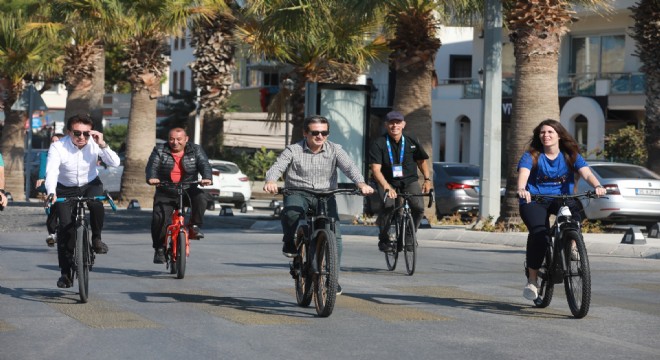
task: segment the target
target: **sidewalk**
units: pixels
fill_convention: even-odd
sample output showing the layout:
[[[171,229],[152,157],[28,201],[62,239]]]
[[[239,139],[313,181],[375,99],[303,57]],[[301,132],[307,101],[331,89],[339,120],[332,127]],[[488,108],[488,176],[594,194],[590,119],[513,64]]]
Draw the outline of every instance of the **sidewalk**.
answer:
[[[420,240],[431,240],[476,243],[501,245],[525,248],[526,244],[527,233],[515,232],[509,233],[487,232],[470,230],[460,226],[438,226],[430,228],[419,228],[417,235]],[[624,234],[606,234],[586,233],[584,237],[588,252],[592,254],[653,259],[660,259],[660,239],[646,237],[646,244],[641,245],[621,244]],[[342,234],[347,235],[373,236],[375,245],[379,229],[375,226],[353,225],[342,222]],[[249,229],[281,231],[280,221],[270,221],[258,220],[251,225]]]

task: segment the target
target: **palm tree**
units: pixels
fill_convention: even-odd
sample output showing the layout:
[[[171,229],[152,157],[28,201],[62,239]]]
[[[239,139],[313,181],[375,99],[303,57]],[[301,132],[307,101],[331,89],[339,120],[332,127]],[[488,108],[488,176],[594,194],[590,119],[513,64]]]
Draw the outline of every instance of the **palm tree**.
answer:
[[[393,103],[393,109],[401,112],[406,118],[406,130],[418,138],[424,149],[430,157],[429,161],[432,165],[433,157],[432,144],[431,91],[433,87],[435,74],[434,67],[435,55],[441,46],[441,41],[437,36],[441,17],[445,11],[441,3],[435,0],[368,0],[357,4],[358,11],[366,16],[384,16],[384,25],[388,31],[388,46],[391,52],[389,59],[391,66],[395,72],[395,87]],[[426,212],[427,218],[435,218],[434,210],[429,208]],[[456,12],[466,6],[455,0]]]
[[[105,59],[104,44],[113,39],[116,34],[117,20],[121,18],[119,4],[113,0],[55,0],[51,3],[53,19],[63,25],[63,36],[69,39],[64,50],[65,57],[64,80],[67,90],[67,104],[65,112],[65,119],[79,113],[89,113],[94,121],[96,128],[101,129],[105,74]]]
[[[145,183],[144,172],[150,152],[155,144],[157,99],[161,94],[160,89],[161,83],[165,79],[169,64],[169,58],[165,56],[168,50],[168,39],[171,34],[180,35],[182,30],[186,27],[189,21],[194,21],[196,17],[210,18],[215,12],[213,6],[217,1],[209,0],[205,2],[172,0],[120,0],[125,9],[126,30],[122,43],[126,56],[123,62],[132,90],[129,117],[125,164],[121,188],[121,201],[137,200],[143,203],[149,203],[153,197],[153,189]],[[201,7],[202,3],[211,5]]]
[[[304,117],[305,89],[305,82],[344,83],[355,83],[361,73],[372,60],[382,57],[385,49],[382,37],[367,36],[374,24],[360,14],[352,10],[347,2],[339,0],[305,0],[297,2],[294,6],[284,0],[267,1],[257,0],[250,3],[247,13],[247,18],[240,21],[239,29],[241,38],[250,46],[250,50],[257,58],[278,61],[287,65],[293,70],[287,75],[294,80],[294,88],[292,92],[292,142],[302,139],[302,122]],[[271,120],[280,120],[281,110],[271,111]],[[284,90],[277,95],[289,95]]]
[[[568,25],[576,19],[570,5],[585,5],[593,9],[598,9],[605,5],[606,1],[595,0],[575,1],[554,0],[526,1],[514,1],[510,0],[503,3],[505,21],[514,50],[515,64],[515,86],[513,96],[512,112],[506,154],[508,163],[506,196],[501,215],[507,222],[518,218],[519,205],[515,194],[517,189],[517,165],[520,157],[529,143],[533,129],[541,121],[548,118],[560,119],[558,84],[558,63],[561,38],[568,30]]]
[[[658,26],[658,14],[660,14],[660,2],[653,0],[640,0],[631,8],[635,22],[631,35],[637,41],[637,54],[643,64],[642,69],[646,77],[646,118],[645,123],[646,142],[648,153],[647,167],[656,173],[660,173],[660,26]]]
[[[209,156],[213,156],[222,138],[223,127],[222,122],[222,113],[226,102],[230,94],[230,88],[232,84],[232,72],[235,67],[235,54],[236,48],[235,41],[236,19],[232,12],[239,8],[234,1],[228,0],[217,5],[217,13],[210,19],[201,18],[191,25],[191,44],[194,48],[193,52],[195,59],[190,65],[194,79],[194,84],[200,89],[201,127],[204,129],[201,142]]]
[[[61,71],[62,60],[58,53],[58,42],[46,34],[31,30],[28,26],[29,20],[22,11],[5,12],[0,19],[0,94],[0,109],[4,112],[5,122],[2,134],[1,149],[5,165],[5,171],[6,189],[12,193],[15,199],[24,200],[24,193],[25,182],[24,173],[25,129],[26,119],[31,118],[32,114],[11,110],[11,106],[19,99],[26,86],[26,79],[40,79],[47,78]]]

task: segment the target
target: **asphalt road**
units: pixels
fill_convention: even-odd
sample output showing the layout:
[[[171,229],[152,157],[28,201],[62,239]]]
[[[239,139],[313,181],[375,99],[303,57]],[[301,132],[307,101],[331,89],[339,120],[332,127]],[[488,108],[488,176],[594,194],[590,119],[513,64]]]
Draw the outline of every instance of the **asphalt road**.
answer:
[[[340,282],[344,290],[331,317],[318,319],[313,307],[303,308],[296,305],[287,259],[281,256],[280,234],[267,226],[246,229],[244,224],[257,214],[222,217],[208,214],[205,240],[193,242],[185,279],[177,280],[161,265],[153,264],[148,229],[148,212],[122,212],[108,215],[104,235],[111,252],[99,256],[90,278],[90,303],[79,304],[76,287],[60,290],[54,285],[59,275],[55,250],[44,245],[43,215],[23,215],[21,220],[35,226],[21,225],[19,230],[0,232],[0,359],[197,359],[348,359],[501,359],[524,358],[547,359],[570,358],[591,359],[659,359],[660,351],[656,333],[660,326],[660,260],[595,254],[590,255],[593,285],[591,309],[587,317],[578,321],[571,316],[561,286],[557,286],[552,304],[547,309],[536,309],[522,297],[524,249],[514,246],[436,240],[429,231],[421,230],[418,270],[411,278],[400,267],[389,273],[373,236],[345,235]],[[3,212],[0,227],[7,227],[12,218]],[[267,213],[259,216],[267,222]]]

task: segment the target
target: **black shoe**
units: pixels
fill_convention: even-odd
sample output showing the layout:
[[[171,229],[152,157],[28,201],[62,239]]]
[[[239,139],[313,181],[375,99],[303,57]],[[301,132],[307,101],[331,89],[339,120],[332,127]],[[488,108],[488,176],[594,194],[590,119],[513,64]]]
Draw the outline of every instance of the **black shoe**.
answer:
[[[190,233],[189,238],[193,240],[200,240],[205,237],[204,236],[204,235],[200,228],[196,225],[192,225],[190,228]]]
[[[155,264],[164,264],[166,260],[165,257],[164,249],[162,247],[160,248],[155,249],[155,252],[153,262]]]
[[[95,253],[100,254],[106,254],[108,251],[108,246],[99,238],[93,240],[93,249]]]
[[[63,273],[59,279],[58,279],[57,283],[57,287],[60,288],[68,288],[72,287],[72,282],[68,275],[64,274]]]
[[[290,258],[294,258],[297,254],[297,250],[295,246],[292,241],[284,241],[283,244],[282,252],[284,256]]]
[[[389,240],[387,241],[379,241],[378,246],[379,250],[385,252],[387,252],[392,251],[392,247],[389,241]]]
[[[337,288],[336,295],[341,295],[342,293],[342,289],[340,285],[338,284],[337,283]]]

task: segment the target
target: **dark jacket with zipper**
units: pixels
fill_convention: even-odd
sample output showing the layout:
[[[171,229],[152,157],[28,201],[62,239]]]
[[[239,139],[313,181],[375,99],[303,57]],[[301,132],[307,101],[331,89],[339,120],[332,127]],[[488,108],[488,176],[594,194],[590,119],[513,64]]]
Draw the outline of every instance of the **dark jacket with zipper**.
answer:
[[[212,169],[207,156],[201,146],[191,143],[187,143],[184,149],[184,155],[181,162],[183,169],[182,182],[198,181],[198,172],[205,179],[212,180]],[[156,178],[162,181],[172,182],[170,175],[175,163],[170,147],[167,143],[155,146],[150,156],[146,169],[146,180]],[[192,185],[185,185],[186,189]]]

